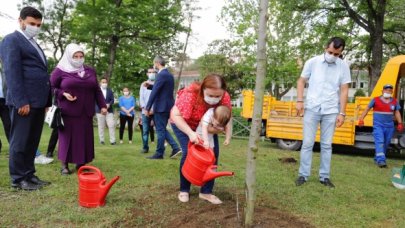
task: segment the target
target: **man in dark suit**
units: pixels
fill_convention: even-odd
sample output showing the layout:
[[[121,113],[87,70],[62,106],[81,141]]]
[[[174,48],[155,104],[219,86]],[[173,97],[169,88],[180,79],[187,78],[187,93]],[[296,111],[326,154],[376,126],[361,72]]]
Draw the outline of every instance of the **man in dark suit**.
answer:
[[[49,78],[47,71],[47,62],[44,53],[33,38],[39,33],[42,22],[42,15],[37,9],[30,7],[24,7],[20,12],[19,22],[20,28],[16,31],[4,37],[0,45],[0,57],[2,61],[7,87],[6,103],[9,107],[11,123],[10,136],[9,165],[11,180],[11,187],[26,190],[36,190],[51,183],[40,179],[35,175],[35,168],[34,164],[35,152],[38,147],[42,131],[45,113],[45,108],[51,106],[51,94]]]
[[[165,68],[165,60],[160,56],[156,56],[154,60],[154,67],[158,72],[156,79],[154,84],[147,104],[145,108],[149,115],[152,114],[150,110],[153,104],[154,123],[155,122],[157,137],[157,147],[156,151],[154,155],[147,158],[152,159],[163,159],[165,148],[164,144],[165,140],[171,145],[172,149],[171,158],[175,156],[182,151],[177,143],[166,129],[171,109],[174,104],[173,90],[174,92],[174,78],[172,74]]]
[[[100,83],[100,87],[104,97],[106,105],[107,105],[107,113],[108,114],[104,115],[100,113],[100,108],[96,105],[95,109],[97,118],[98,126],[99,139],[101,144],[105,144],[104,141],[104,131],[106,124],[109,130],[110,144],[115,146],[116,142],[115,133],[115,126],[116,128],[113,111],[114,97],[113,91],[108,87],[108,82],[106,78],[101,78]]]

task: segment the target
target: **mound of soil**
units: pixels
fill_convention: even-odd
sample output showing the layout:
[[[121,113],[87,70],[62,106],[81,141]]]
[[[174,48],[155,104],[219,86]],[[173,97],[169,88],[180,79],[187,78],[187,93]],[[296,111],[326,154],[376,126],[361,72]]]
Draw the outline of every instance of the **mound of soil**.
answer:
[[[178,201],[176,196],[177,192],[172,190],[168,191],[163,189],[160,194],[156,194],[156,188],[152,191],[154,196],[150,195],[145,195],[143,200],[136,200],[137,207],[132,208],[127,218],[116,225],[123,226],[154,227],[156,226],[174,228],[185,227],[191,227],[195,228],[202,227],[243,227],[244,223],[244,213],[243,208],[245,204],[242,194],[235,195],[228,192],[215,192],[224,203],[220,205],[213,205],[198,198],[198,191],[192,191],[190,195],[190,201],[187,203],[182,203]],[[260,206],[256,206],[254,216],[254,227],[313,227],[312,225],[288,213],[275,208]],[[158,201],[155,197],[159,197]],[[263,205],[263,202],[259,204]]]

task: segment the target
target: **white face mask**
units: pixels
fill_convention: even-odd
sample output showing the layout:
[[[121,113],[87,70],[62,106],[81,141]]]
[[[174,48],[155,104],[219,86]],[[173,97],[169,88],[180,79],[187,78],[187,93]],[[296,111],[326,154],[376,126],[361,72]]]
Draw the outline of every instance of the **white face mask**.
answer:
[[[211,105],[215,105],[219,103],[221,101],[222,97],[214,97],[204,96],[204,100],[207,104]]]
[[[390,98],[391,96],[391,94],[389,93],[383,93],[383,97],[386,98]]]
[[[40,31],[40,28],[36,26],[28,25],[26,25],[24,30],[23,33],[30,39],[38,35]]]
[[[104,89],[106,89],[108,85],[107,83],[101,83],[101,87]]]
[[[129,92],[123,92],[124,95],[127,96],[129,95]]]
[[[338,57],[325,52],[324,55],[324,59],[325,57],[326,62],[331,63],[335,63]]]
[[[72,66],[76,67],[74,68],[79,68],[83,66],[84,60],[84,58],[80,58],[82,59],[72,59],[72,63],[71,61]]]
[[[154,81],[156,76],[156,74],[154,73],[149,73],[148,75],[148,79],[152,81]]]

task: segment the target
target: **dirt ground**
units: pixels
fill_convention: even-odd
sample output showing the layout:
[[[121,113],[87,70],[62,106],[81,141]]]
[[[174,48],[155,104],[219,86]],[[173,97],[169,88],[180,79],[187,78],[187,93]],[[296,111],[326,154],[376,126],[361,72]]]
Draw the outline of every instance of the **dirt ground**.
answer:
[[[162,197],[157,204],[153,203],[152,196],[147,196],[142,200],[137,202],[138,207],[130,209],[130,213],[125,220],[116,225],[144,227],[160,227],[179,228],[188,227],[192,228],[207,227],[243,227],[243,220],[244,214],[243,210],[244,204],[244,200],[241,194],[238,196],[224,192],[217,192],[221,197],[224,203],[220,205],[213,205],[198,198],[198,192],[192,190],[189,203],[180,203],[175,196],[173,191],[164,191],[158,196],[171,196],[169,197]],[[310,224],[288,213],[275,208],[260,206],[256,206],[255,211],[255,223],[254,227],[315,227]],[[152,192],[156,193],[155,188]]]

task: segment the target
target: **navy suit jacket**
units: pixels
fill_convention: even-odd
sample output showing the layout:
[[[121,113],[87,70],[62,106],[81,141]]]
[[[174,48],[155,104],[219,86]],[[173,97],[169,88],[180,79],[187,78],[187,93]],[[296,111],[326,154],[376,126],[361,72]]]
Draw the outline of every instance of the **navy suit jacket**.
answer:
[[[0,57],[2,61],[7,87],[6,104],[19,108],[25,105],[29,104],[31,108],[42,108],[51,106],[51,93],[49,77],[47,70],[47,62],[44,63],[36,48],[30,43],[23,34],[18,31],[16,31],[4,37],[0,44]]]
[[[157,75],[156,80],[154,84],[147,104],[145,109],[149,111],[153,104],[153,110],[155,113],[170,112],[170,111],[174,104],[174,99],[173,95],[174,87],[174,78],[172,74],[166,69],[162,69]]]
[[[109,88],[106,89],[106,94],[105,103],[110,105],[110,107],[106,110],[110,113],[113,113],[114,95],[111,89]],[[96,113],[100,113],[100,109],[96,103],[95,109]]]

